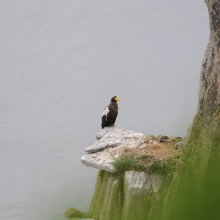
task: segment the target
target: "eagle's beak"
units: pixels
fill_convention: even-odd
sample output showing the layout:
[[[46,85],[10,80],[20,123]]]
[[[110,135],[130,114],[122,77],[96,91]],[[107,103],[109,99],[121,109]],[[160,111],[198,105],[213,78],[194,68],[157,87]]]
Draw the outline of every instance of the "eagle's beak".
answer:
[[[121,100],[117,97],[114,99],[117,101]]]

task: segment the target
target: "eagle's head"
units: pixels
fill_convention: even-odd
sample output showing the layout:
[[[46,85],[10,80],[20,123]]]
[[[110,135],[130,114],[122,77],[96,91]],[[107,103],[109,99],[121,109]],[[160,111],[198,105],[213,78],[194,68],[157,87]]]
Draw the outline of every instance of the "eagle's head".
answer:
[[[115,96],[111,98],[111,102],[115,102],[119,101],[119,98],[116,96]]]

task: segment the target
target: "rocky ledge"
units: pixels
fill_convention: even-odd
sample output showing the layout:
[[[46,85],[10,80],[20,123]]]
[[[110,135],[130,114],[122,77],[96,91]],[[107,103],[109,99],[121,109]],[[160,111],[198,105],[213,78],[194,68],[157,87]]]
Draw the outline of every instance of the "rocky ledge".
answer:
[[[87,147],[86,147],[85,151],[88,153],[82,157],[81,161],[84,165],[96,168],[100,170],[104,170],[110,172],[115,172],[115,170],[112,164],[111,164],[114,160],[114,159],[118,158],[121,152],[123,152],[125,146],[126,147],[131,148],[135,148],[143,144],[145,139],[145,137],[143,134],[128,130],[125,129],[118,126],[113,126],[115,127],[106,127],[98,132],[96,136],[97,140],[95,143]]]
[[[176,138],[159,135],[156,136],[152,135],[145,136],[140,133],[127,130],[118,126],[107,127],[98,132],[96,136],[97,140],[94,144],[89,146],[84,150],[88,153],[81,158],[81,162],[87,166],[91,166],[100,170],[98,173],[95,190],[88,213],[72,208],[66,211],[65,216],[71,220],[83,219],[88,220],[92,220],[96,219],[103,220],[138,220],[145,219],[149,220],[162,219],[162,212],[163,202],[166,195],[173,177],[171,170],[175,167],[175,161],[181,152],[176,149],[180,149],[184,148],[184,142],[182,138]],[[142,164],[140,171],[137,167],[128,167],[122,172],[116,171],[112,163],[119,158],[123,158],[124,155],[135,155],[135,164]],[[167,167],[166,170],[162,171],[162,167]]]

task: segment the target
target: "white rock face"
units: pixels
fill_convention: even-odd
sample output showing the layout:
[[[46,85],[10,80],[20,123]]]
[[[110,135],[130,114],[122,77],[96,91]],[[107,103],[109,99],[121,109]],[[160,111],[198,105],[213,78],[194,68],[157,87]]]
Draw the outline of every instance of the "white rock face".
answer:
[[[144,140],[144,136],[143,134],[132,131],[127,130],[117,126],[113,126],[115,127],[106,127],[97,133],[96,137],[98,140],[98,141],[91,145],[87,147],[86,147],[85,151],[89,153],[92,153],[97,152],[106,148],[115,147],[122,147],[126,146],[134,148],[135,147],[140,144]]]
[[[109,172],[103,172],[102,176],[98,175],[97,178],[95,190],[90,206],[89,213],[91,213],[94,219],[105,220],[125,220],[148,219],[149,213],[151,214],[151,219],[162,219],[160,218],[154,218],[155,214],[158,210],[157,211],[158,206],[155,206],[155,201],[157,202],[160,197],[159,191],[162,186],[164,175],[158,174],[149,174],[145,172],[135,171],[126,171],[124,174],[124,178],[119,178],[115,175]],[[155,207],[151,212],[152,204]]]
[[[110,163],[114,161],[114,160],[110,154],[107,150],[104,150],[104,151],[91,154],[84,155],[81,159],[81,161],[84,165],[96,168],[100,170],[104,170],[110,172],[115,172],[115,170],[112,164]]]
[[[106,127],[97,133],[96,137],[98,140],[93,144],[87,147],[86,147],[85,151],[89,154],[84,155],[81,159],[81,161],[84,165],[93,167],[101,170],[105,170],[109,172],[115,172],[115,170],[111,162],[115,161],[113,160],[119,157],[124,147],[135,148],[139,146],[139,145],[143,143],[145,138],[143,134],[124,129],[118,126],[113,126],[115,127]]]
[[[149,212],[150,199],[152,195],[152,185],[151,180],[149,174],[145,173],[146,172],[131,171],[127,171],[126,173],[125,171],[124,182],[124,202],[123,206],[122,219],[125,220],[141,219],[145,219],[147,218],[148,210]]]
[[[109,172],[104,171],[102,176],[98,175],[97,177],[95,189],[93,197],[90,206],[89,211],[94,219],[105,220],[121,220],[121,211],[123,203],[123,180],[118,178],[113,174]]]
[[[153,193],[158,193],[163,180],[164,176],[163,174],[151,174],[150,177],[151,180]]]

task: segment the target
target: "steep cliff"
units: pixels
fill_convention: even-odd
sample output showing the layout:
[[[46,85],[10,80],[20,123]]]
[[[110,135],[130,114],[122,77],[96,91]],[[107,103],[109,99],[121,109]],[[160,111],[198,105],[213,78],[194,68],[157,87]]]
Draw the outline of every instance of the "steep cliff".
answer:
[[[165,175],[157,174],[152,174],[150,175],[145,172],[132,171],[128,171],[120,177],[112,173],[104,171],[102,174],[97,176],[96,186],[94,194],[91,202],[89,211],[92,215],[94,219],[105,220],[134,220],[147,219],[149,213],[151,209],[151,201],[159,198],[153,198],[160,194],[159,193]]]
[[[96,136],[97,140],[95,143],[86,148],[87,154],[81,158],[82,163],[88,166],[100,169],[97,178],[94,194],[90,206],[89,212],[83,212],[74,208],[68,209],[64,215],[69,219],[78,218],[91,218],[101,220],[131,220],[152,219],[156,217],[161,216],[162,210],[161,206],[169,188],[168,187],[173,177],[173,172],[175,168],[176,161],[179,156],[180,151],[174,148],[174,144],[184,139],[158,135],[157,137],[153,135],[145,137],[143,134],[127,130],[116,125],[115,127],[107,127],[98,132]]]
[[[181,149],[182,153],[173,177],[168,175],[156,176],[150,175],[145,172],[127,171],[124,175],[119,177],[114,174],[115,170],[111,163],[116,155],[120,155],[121,150],[126,146],[134,148],[143,144],[143,135],[138,133],[123,130],[119,128],[122,135],[118,136],[114,133],[110,134],[104,130],[103,133],[97,136],[98,142],[94,145],[87,148],[88,154],[82,158],[82,162],[86,165],[105,170],[97,178],[96,187],[88,215],[91,215],[94,219],[105,220],[126,220],[135,219],[158,220],[196,220],[219,219],[220,213],[220,204],[219,200],[220,196],[220,134],[220,0],[204,0],[208,8],[210,24],[210,39],[204,57],[202,64],[200,78],[200,85],[198,97],[198,107],[197,112],[192,124],[189,129],[186,141],[181,143]],[[102,152],[98,152],[101,148]]]
[[[198,97],[198,109],[192,125],[191,131],[188,135],[188,139],[183,148],[183,152],[171,185],[168,193],[164,202],[163,219],[169,220],[176,219],[219,219],[219,203],[217,199],[220,195],[219,187],[220,183],[220,165],[220,102],[220,20],[220,0],[204,0],[208,8],[210,24],[210,38],[204,57],[202,64],[200,78],[200,85]]]

